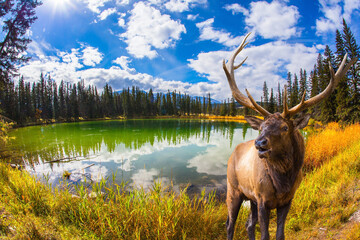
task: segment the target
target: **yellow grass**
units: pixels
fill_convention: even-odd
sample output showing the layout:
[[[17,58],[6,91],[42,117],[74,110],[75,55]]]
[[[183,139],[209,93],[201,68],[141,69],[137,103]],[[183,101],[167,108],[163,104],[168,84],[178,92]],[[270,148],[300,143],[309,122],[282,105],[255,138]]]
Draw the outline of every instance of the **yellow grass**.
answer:
[[[360,145],[360,141],[357,141],[336,156],[330,159],[317,169],[307,174],[296,193],[288,218],[287,228],[294,231],[288,231],[291,239],[359,239],[360,231],[360,225],[353,222],[349,222],[349,218],[355,211],[360,209]],[[328,139],[333,142],[336,135]],[[348,130],[343,130],[346,132],[354,128],[350,126]]]
[[[351,125],[347,126],[343,128],[337,123],[329,123],[324,130],[319,133],[312,135],[307,138],[306,145],[306,150],[304,164],[306,169],[314,167],[319,167],[323,163],[327,161],[350,145],[360,140],[360,124],[358,123]]]

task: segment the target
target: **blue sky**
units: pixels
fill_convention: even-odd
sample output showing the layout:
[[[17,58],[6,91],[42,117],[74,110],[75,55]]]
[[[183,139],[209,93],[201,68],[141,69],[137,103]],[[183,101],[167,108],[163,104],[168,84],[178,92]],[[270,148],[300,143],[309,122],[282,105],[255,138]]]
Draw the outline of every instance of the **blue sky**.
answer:
[[[96,85],[100,89],[108,82],[116,91],[134,85],[146,90],[152,89],[156,92],[176,91],[200,97],[210,92],[213,98],[220,100],[231,96],[225,75],[222,68],[222,59],[228,59],[232,51],[239,45],[246,34],[251,31],[250,43],[238,57],[238,62],[248,55],[248,60],[235,74],[241,92],[247,87],[256,100],[261,98],[263,82],[267,81],[269,87],[277,88],[278,83],[285,84],[287,72],[298,73],[301,68],[311,71],[318,55],[327,44],[335,52],[335,29],[342,30],[342,19],[345,18],[359,44],[360,26],[360,0],[313,0],[235,1],[213,0],[151,0],[145,1],[123,0],[44,0],[42,5],[37,10],[38,19],[31,28],[29,34],[33,40],[26,54],[32,57],[31,61],[20,68],[20,72],[29,82],[38,81],[41,73],[48,74],[56,81],[76,82],[82,79],[88,84]]]

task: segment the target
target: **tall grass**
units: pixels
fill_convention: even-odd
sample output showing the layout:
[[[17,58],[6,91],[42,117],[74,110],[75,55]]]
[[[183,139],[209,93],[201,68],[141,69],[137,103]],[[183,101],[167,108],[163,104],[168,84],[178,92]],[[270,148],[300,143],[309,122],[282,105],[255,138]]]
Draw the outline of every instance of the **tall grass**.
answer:
[[[93,185],[91,190],[83,185],[78,186],[75,195],[71,194],[67,189],[55,188],[41,183],[25,172],[11,169],[8,165],[0,163],[0,238],[29,239],[226,239],[225,223],[227,215],[226,204],[217,200],[214,194],[206,195],[204,191],[200,196],[189,198],[185,190],[176,193],[170,189],[164,189],[160,183],[154,183],[150,192],[143,189],[128,191],[125,185],[107,185],[105,180]],[[287,239],[360,239],[360,225],[348,222],[349,217],[360,206],[360,141],[353,137],[347,137],[347,143],[335,151],[327,151],[326,148],[337,142],[340,134],[353,134],[360,129],[358,124],[341,129],[337,124],[332,124],[323,131],[317,134],[310,136],[307,143],[309,148],[309,140],[317,142],[317,151],[330,155],[321,155],[315,160],[311,160],[319,166],[307,173],[295,196],[287,221],[286,230]],[[248,209],[244,206],[240,211],[235,232],[235,239],[246,239],[246,233],[244,225],[248,214]],[[275,236],[276,226],[275,214],[272,214],[271,225],[271,237]],[[311,158],[307,155],[315,150],[308,150],[306,159],[315,159],[315,153]],[[331,135],[334,130],[336,134]]]
[[[349,218],[356,210],[360,208],[360,148],[360,140],[346,150],[322,165],[322,166],[314,171],[307,174],[296,193],[292,206],[287,227],[295,232],[295,239],[308,239],[311,237],[318,237],[323,230],[323,239],[331,239],[337,234],[339,234],[339,229],[343,224],[347,223]],[[360,237],[360,223],[352,227],[357,230],[346,234],[354,234]],[[353,238],[345,234],[334,239],[360,239],[358,238]],[[309,235],[305,235],[306,231]]]
[[[306,150],[304,164],[305,169],[322,166],[320,165],[328,161],[337,154],[342,151],[347,147],[360,140],[360,124],[358,123],[344,127],[345,128],[341,127],[338,123],[332,123],[328,124],[324,130],[308,137],[306,143]]]
[[[72,195],[69,191],[57,189],[53,190],[48,186],[42,184],[24,172],[12,170],[6,164],[0,164],[0,210],[4,211],[8,217],[0,221],[0,236],[9,236],[20,239],[153,239],[222,239],[225,234],[225,223],[227,215],[226,205],[215,200],[215,194],[205,195],[204,191],[200,196],[190,199],[185,190],[178,193],[164,189],[160,183],[154,183],[153,188],[148,192],[143,189],[128,191],[124,185],[117,185],[107,186],[104,180],[92,186],[92,193],[81,184],[76,191],[76,195]],[[243,211],[240,221],[244,221],[247,213]]]

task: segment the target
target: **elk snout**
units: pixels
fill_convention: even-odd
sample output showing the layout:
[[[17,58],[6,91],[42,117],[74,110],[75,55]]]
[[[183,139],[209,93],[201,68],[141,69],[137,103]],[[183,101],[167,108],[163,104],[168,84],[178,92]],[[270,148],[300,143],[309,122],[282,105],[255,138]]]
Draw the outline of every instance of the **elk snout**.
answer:
[[[255,140],[255,146],[258,151],[259,157],[261,158],[265,158],[270,152],[271,151],[269,142],[267,138],[265,137],[260,137]]]
[[[258,150],[262,148],[267,148],[268,144],[268,140],[266,138],[262,138],[260,139],[256,139],[255,142],[255,146]]]

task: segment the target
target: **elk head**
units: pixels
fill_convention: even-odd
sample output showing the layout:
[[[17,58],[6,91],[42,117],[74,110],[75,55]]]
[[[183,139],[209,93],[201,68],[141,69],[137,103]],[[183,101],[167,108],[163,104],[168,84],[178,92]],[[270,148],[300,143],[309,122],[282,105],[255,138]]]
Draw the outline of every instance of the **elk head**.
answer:
[[[246,116],[245,118],[252,128],[261,131],[261,133],[255,141],[255,146],[258,151],[259,157],[264,158],[270,158],[270,156],[278,156],[281,152],[283,155],[284,149],[288,149],[295,130],[305,128],[310,117],[311,116],[307,115],[293,119],[296,114],[310,107],[314,106],[324,99],[328,97],[336,87],[338,83],[344,76],[347,71],[357,60],[356,58],[353,59],[346,65],[347,53],[344,57],[336,73],[334,71],[330,63],[329,64],[330,73],[331,75],[330,82],[324,91],[317,95],[305,101],[306,92],[305,91],[299,104],[289,109],[287,103],[287,96],[286,85],[284,91],[283,107],[284,109],[282,113],[275,113],[271,114],[257,103],[246,89],[246,96],[240,92],[235,81],[234,70],[238,69],[246,61],[247,57],[238,65],[234,66],[234,62],[236,57],[244,48],[249,43],[245,41],[251,33],[248,33],[245,37],[241,44],[233,53],[227,63],[223,62],[223,68],[227,77],[228,82],[232,92],[233,97],[242,105],[254,110],[263,116],[264,120],[251,116]]]

